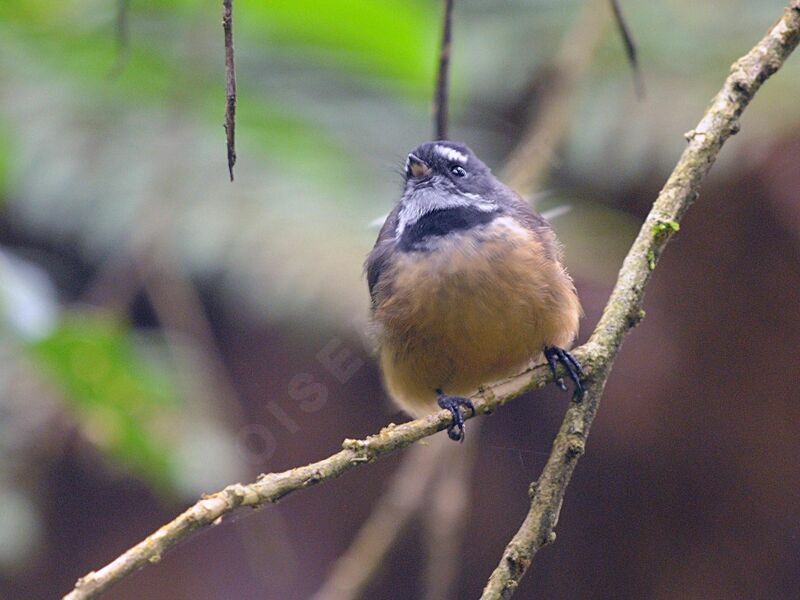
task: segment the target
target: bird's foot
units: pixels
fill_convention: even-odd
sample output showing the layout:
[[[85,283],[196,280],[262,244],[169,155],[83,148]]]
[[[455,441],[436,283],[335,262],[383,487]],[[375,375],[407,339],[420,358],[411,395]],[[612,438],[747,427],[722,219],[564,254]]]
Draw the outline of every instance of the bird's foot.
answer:
[[[453,419],[447,430],[448,437],[453,441],[463,442],[465,434],[464,418],[460,409],[461,405],[471,410],[472,417],[476,414],[474,406],[470,400],[466,398],[445,395],[441,389],[437,389],[437,402],[440,407],[451,412]]]
[[[552,372],[555,382],[563,391],[567,391],[567,387],[563,379],[557,375],[557,363],[560,362],[564,367],[575,386],[575,398],[580,399],[583,395],[585,391],[582,381],[584,375],[581,366],[571,353],[559,347],[552,346],[544,348],[544,355]]]

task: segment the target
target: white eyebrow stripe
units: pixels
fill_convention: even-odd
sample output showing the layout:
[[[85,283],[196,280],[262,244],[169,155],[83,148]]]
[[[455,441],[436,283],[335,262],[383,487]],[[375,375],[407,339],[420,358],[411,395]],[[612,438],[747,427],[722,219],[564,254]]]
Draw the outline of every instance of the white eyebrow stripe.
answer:
[[[436,145],[434,148],[437,153],[447,159],[456,161],[465,164],[468,162],[468,156],[452,148],[446,146],[440,145]]]

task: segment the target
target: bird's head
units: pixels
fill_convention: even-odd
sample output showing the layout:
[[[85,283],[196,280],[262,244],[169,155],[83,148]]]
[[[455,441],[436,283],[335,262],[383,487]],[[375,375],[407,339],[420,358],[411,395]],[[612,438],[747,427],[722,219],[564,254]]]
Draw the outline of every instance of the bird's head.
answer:
[[[466,145],[449,141],[432,141],[420,145],[408,154],[404,168],[405,180],[405,187],[402,199],[397,234],[401,234],[405,227],[414,223],[421,217],[434,211],[463,207],[473,208],[479,211],[490,212],[496,210],[495,191],[499,183],[488,168]]]
[[[421,144],[409,153],[405,165],[406,189],[433,187],[453,193],[479,194],[490,192],[496,180],[487,166],[464,144],[448,141],[434,141]]]

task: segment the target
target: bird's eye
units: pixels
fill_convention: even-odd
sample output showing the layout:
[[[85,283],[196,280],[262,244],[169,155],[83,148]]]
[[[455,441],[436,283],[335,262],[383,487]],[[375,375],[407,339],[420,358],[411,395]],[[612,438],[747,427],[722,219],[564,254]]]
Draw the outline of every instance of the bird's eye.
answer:
[[[457,177],[465,177],[467,174],[466,170],[460,165],[456,164],[451,164],[449,169],[452,174]]]

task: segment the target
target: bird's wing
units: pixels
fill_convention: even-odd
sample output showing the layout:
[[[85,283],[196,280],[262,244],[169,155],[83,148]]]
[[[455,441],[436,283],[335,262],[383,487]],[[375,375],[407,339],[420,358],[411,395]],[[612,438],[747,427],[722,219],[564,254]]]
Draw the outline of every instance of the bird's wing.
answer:
[[[375,288],[380,280],[382,274],[390,263],[395,249],[395,235],[400,207],[399,203],[388,215],[381,229],[374,247],[368,256],[365,265],[365,270],[370,294],[374,308],[376,298],[376,292]]]
[[[528,202],[511,189],[503,185],[502,194],[504,204],[508,207],[515,218],[524,226],[533,232],[541,241],[548,256],[554,260],[561,262],[561,249],[551,225],[544,217],[534,210]]]

